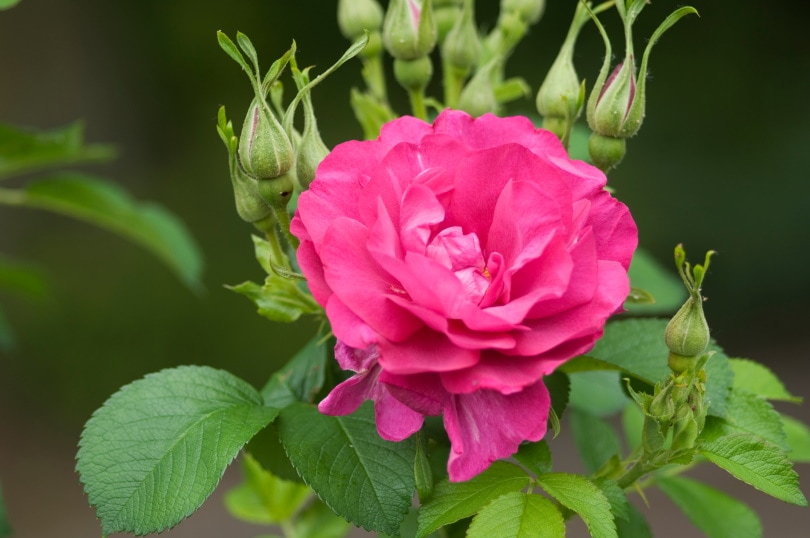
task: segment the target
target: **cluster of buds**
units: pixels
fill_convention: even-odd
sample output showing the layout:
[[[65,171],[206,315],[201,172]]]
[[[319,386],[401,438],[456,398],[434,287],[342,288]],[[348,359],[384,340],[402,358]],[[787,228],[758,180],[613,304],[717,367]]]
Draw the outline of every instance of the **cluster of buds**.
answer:
[[[702,306],[701,286],[714,251],[706,253],[704,264],[691,267],[687,261],[683,247],[679,244],[675,250],[675,260],[678,271],[689,293],[688,299],[667,325],[664,338],[669,350],[668,362],[672,373],[663,383],[656,384],[653,395],[630,392],[645,413],[645,422],[643,430],[643,448],[648,457],[653,457],[666,448],[671,453],[682,452],[688,460],[691,456],[691,451],[705,424],[708,406],[705,396],[706,375],[704,366],[714,352],[706,352],[710,342],[710,334]],[[671,441],[669,446],[664,445],[671,432]]]
[[[623,24],[625,41],[625,58],[611,71],[610,66],[612,50],[609,38],[598,19],[594,16],[594,21],[603,38],[606,50],[605,59],[596,82],[588,100],[586,111],[587,121],[593,133],[589,142],[589,150],[593,163],[605,172],[620,162],[626,152],[626,139],[635,135],[641,127],[645,112],[646,71],[651,50],[660,37],[681,18],[691,13],[697,13],[694,8],[684,7],[677,9],[666,18],[654,32],[644,51],[639,69],[636,68],[632,29],[638,15],[647,4],[647,0],[617,0],[614,4]]]
[[[273,63],[265,75],[261,75],[256,50],[246,35],[237,32],[237,44],[220,31],[217,39],[221,47],[246,72],[254,91],[254,96],[245,118],[240,136],[236,135],[223,107],[219,109],[217,130],[229,153],[229,168],[238,215],[244,220],[255,225],[269,236],[274,237],[278,226],[293,246],[297,246],[297,239],[290,234],[288,205],[294,193],[306,189],[314,177],[317,166],[329,151],[320,136],[310,96],[311,89],[325,77],[363,49],[370,39],[366,33],[330,68],[314,80],[310,82],[308,70],[298,70],[295,58],[295,44],[280,58]],[[283,90],[279,77],[289,65],[298,92],[286,109],[282,106],[281,98]],[[304,129],[299,133],[292,125],[297,106],[302,103],[304,111]]]

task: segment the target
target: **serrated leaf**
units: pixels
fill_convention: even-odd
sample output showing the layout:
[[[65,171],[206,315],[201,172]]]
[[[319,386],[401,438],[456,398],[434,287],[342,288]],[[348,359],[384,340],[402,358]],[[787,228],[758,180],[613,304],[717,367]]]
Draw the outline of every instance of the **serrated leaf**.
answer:
[[[541,475],[550,471],[552,467],[552,457],[550,449],[547,442],[543,440],[539,442],[521,444],[518,451],[513,457],[528,470],[536,475]]]
[[[801,403],[802,399],[789,393],[779,378],[769,369],[764,365],[748,359],[732,358],[729,363],[734,373],[733,388],[742,389],[770,400],[786,401],[796,403]]]
[[[415,445],[413,437],[397,443],[381,439],[376,430],[372,405],[368,402],[351,415],[334,417],[321,414],[314,406],[302,403],[293,403],[282,411],[278,424],[281,439],[293,465],[304,480],[332,510],[352,522],[367,529],[395,535],[410,505],[415,487],[414,474]]]
[[[4,500],[3,496],[2,485],[0,485],[0,538],[4,538],[12,536],[12,531],[8,521]]]
[[[735,389],[730,392],[727,401],[727,411],[725,419],[733,428],[756,435],[783,449],[787,448],[780,415],[766,400],[754,394],[742,389]]]
[[[634,255],[628,273],[631,284],[634,288],[639,288],[651,294],[654,299],[653,304],[641,304],[627,301],[624,306],[630,312],[642,314],[664,314],[673,313],[682,305],[686,298],[686,293],[683,285],[675,271],[665,267],[643,249],[637,249]]]
[[[0,123],[0,180],[12,176],[54,167],[91,162],[107,161],[116,156],[112,146],[95,144],[85,146],[83,122],[75,122],[64,127],[46,131],[25,130],[9,125]]]
[[[654,538],[644,515],[633,505],[628,503],[628,516],[627,520],[619,519],[616,520],[618,538]]]
[[[517,492],[512,492],[499,497],[488,504],[474,517],[467,533],[467,538],[491,538],[495,536],[499,538],[562,538],[565,534],[565,525],[562,515],[555,505],[544,497]]]
[[[789,447],[788,457],[792,462],[810,463],[810,428],[800,421],[786,415],[782,415],[782,421],[786,437],[786,443]]]
[[[702,455],[740,480],[747,483],[763,492],[786,502],[806,507],[807,501],[798,486],[798,476],[784,453],[777,447],[751,434],[731,434],[702,444],[699,451]]]
[[[588,356],[616,366],[626,373],[651,385],[664,379],[670,372],[667,363],[668,350],[663,337],[668,320],[663,319],[632,319],[610,323],[606,326],[605,333]],[[713,343],[708,349],[716,351],[709,360],[706,366],[707,379],[706,386],[706,395],[711,403],[708,411],[709,415],[725,416],[727,395],[733,379],[733,374],[726,355]]]
[[[628,521],[630,516],[630,506],[624,491],[614,480],[601,478],[594,481],[608,500],[610,504],[612,513],[614,514],[616,521],[623,520]]]
[[[595,416],[609,416],[624,408],[628,400],[623,390],[620,372],[612,370],[578,372],[570,376],[571,386],[570,403],[571,407],[584,411]]]
[[[236,45],[227,35],[220,31],[217,31],[217,40],[221,49],[229,56],[250,76],[252,72],[251,66],[247,62],[242,54]]]
[[[230,462],[246,442],[277,415],[278,409],[265,407],[257,390],[228,372],[207,367],[183,366],[151,374],[120,389],[98,409],[87,423],[81,437],[77,468],[91,504],[95,506],[105,535],[114,532],[129,532],[140,534],[159,532],[173,526],[196,510],[211,493]]]
[[[102,180],[81,174],[65,173],[30,183],[23,190],[13,191],[16,195],[15,205],[44,209],[85,221],[127,238],[150,251],[167,265],[189,287],[196,292],[201,290],[202,258],[199,249],[187,229],[177,217],[157,204],[137,201],[119,186]]]
[[[272,375],[270,379],[261,391],[265,405],[281,409],[296,401],[311,402],[323,385],[326,356],[326,346],[321,335],[316,335],[299,350],[286,365]]]
[[[579,455],[587,471],[592,474],[599,470],[611,457],[619,454],[620,448],[619,440],[612,426],[602,419],[587,412],[574,408],[569,415],[572,435]]]
[[[266,525],[288,521],[291,517],[306,501],[313,494],[311,489],[305,485],[280,479],[261,467],[259,463],[247,453],[242,461],[243,477],[243,482],[226,493],[224,503],[229,512],[236,518],[253,523]]]
[[[487,470],[466,482],[451,482],[444,480],[436,484],[432,498],[419,509],[417,538],[422,538],[444,526],[473,515],[490,502],[504,494],[520,491],[529,485],[530,479],[522,469],[509,463],[496,461]]]
[[[698,481],[683,477],[661,477],[655,481],[659,488],[681,509],[691,522],[710,538],[760,538],[763,532],[761,523],[756,513],[739,500]]]
[[[564,473],[549,473],[538,477],[537,482],[547,493],[569,509],[579,514],[588,527],[590,533],[593,538],[617,538],[616,527],[610,504],[603,492],[592,482],[584,476]]]

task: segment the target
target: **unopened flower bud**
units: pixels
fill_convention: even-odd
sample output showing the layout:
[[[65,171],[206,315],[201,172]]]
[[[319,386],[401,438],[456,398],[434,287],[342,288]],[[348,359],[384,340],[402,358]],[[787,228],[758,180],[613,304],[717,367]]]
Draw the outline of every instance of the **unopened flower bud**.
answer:
[[[296,163],[296,176],[301,190],[306,190],[314,178],[317,167],[329,152],[321,137],[319,132],[310,94],[308,92],[303,99],[305,124],[300,140],[297,144]]]
[[[690,296],[682,307],[668,323],[665,333],[665,340],[670,352],[670,365],[676,373],[688,367],[688,363],[694,360],[706,350],[710,340],[709,328],[702,307],[702,301],[696,301]]]
[[[436,44],[437,34],[431,6],[431,0],[424,0],[421,4],[415,0],[391,0],[383,22],[383,43],[386,49],[395,59],[404,60],[412,60],[424,57],[430,53]]]
[[[353,41],[362,36],[364,31],[367,30],[371,33],[381,28],[384,15],[382,8],[376,0],[339,0],[337,8],[337,19],[339,28],[343,36],[348,39]]]
[[[254,98],[249,109],[244,122],[238,148],[239,160],[245,172],[250,176],[257,179],[274,178],[282,175],[291,169],[294,163],[294,152],[289,139],[278,121],[270,110],[266,102]]]
[[[623,138],[633,136],[639,130],[643,116],[643,110],[640,117],[635,113],[632,118],[630,114],[636,95],[635,63],[631,54],[626,60],[618,65],[600,88],[593,89],[597,94],[593,108],[589,107],[587,119],[590,127],[594,132],[604,136]]]
[[[492,79],[495,71],[499,66],[497,59],[493,59],[487,64],[479,69],[463,89],[459,98],[458,107],[462,110],[475,117],[480,116],[488,112],[495,112],[498,104]]]
[[[524,20],[530,24],[534,24],[538,22],[542,16],[546,5],[546,0],[501,0],[501,10],[504,12],[512,12],[517,14]]]
[[[478,62],[481,52],[481,45],[473,14],[473,4],[472,0],[465,0],[464,7],[451,30],[447,35],[441,49],[443,61],[448,66],[469,72]]]
[[[704,265],[696,265],[693,269],[686,260],[685,253],[682,246],[678,245],[675,250],[675,260],[680,275],[690,295],[684,304],[668,323],[665,332],[665,338],[666,344],[670,351],[669,360],[670,368],[677,374],[694,369],[699,359],[704,353],[710,342],[710,333],[703,309],[703,299],[700,288],[711,258],[713,251],[709,251],[706,255]]]

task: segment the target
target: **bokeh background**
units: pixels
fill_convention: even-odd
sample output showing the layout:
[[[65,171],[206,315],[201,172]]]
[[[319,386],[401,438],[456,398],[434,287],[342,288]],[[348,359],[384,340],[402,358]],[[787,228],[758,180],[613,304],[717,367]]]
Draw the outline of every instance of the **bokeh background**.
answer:
[[[334,24],[335,0],[140,0],[131,3],[100,0],[27,0],[0,15],[0,122],[50,129],[83,118],[88,141],[115,143],[121,155],[115,162],[87,170],[115,181],[140,198],[158,201],[181,217],[200,243],[206,260],[204,296],[194,295],[154,258],[124,240],[81,223],[38,212],[0,207],[0,253],[36,264],[49,274],[50,297],[34,302],[5,294],[0,299],[17,336],[17,350],[0,354],[0,479],[12,523],[22,538],[96,536],[101,532],[73,471],[75,447],[82,424],[105,399],[125,383],[162,368],[191,363],[225,368],[258,386],[302,342],[312,327],[304,320],[294,330],[259,319],[250,303],[221,286],[263,277],[252,256],[251,231],[234,213],[225,152],[215,131],[217,106],[225,104],[238,125],[252,95],[246,78],[216,44],[215,31],[245,32],[252,38],[266,66],[297,39],[299,64],[328,67],[347,45]],[[720,251],[704,288],[712,333],[732,356],[752,357],[770,366],[786,380],[789,390],[808,397],[810,267],[810,105],[810,35],[804,27],[810,15],[810,4],[803,2],[727,2],[694,0],[701,17],[687,17],[665,35],[652,54],[646,122],[610,182],[639,222],[642,245],[667,265],[674,245],[682,241],[695,260],[708,248]],[[567,29],[573,0],[549,0],[545,18],[533,29],[508,65],[508,74],[523,76],[536,92]],[[360,84],[358,63],[351,62],[313,93],[322,134],[328,146],[362,135],[348,107],[349,87]],[[764,518],[766,536],[803,536],[810,523],[809,511],[784,505],[718,474],[714,479],[755,506]],[[167,536],[255,536],[261,529],[225,517],[218,492],[201,511]],[[664,498],[652,496],[656,536],[690,536],[698,534]],[[601,41],[592,25],[584,30],[575,55],[580,75],[593,82],[604,54]],[[679,2],[657,0],[645,10],[637,26],[638,45]],[[496,0],[476,2],[480,25],[490,28],[498,11]],[[510,106],[508,113],[535,114],[533,96]],[[393,101],[404,112],[405,96],[392,86]],[[617,15],[602,18],[617,33]],[[807,406],[788,410],[808,420]],[[809,465],[798,468],[807,481]]]

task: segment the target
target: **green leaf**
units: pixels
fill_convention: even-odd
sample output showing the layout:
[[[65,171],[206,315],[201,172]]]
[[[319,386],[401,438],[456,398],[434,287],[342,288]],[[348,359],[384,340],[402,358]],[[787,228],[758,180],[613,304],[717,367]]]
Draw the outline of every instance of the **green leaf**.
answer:
[[[789,459],[794,462],[806,463],[810,463],[810,428],[800,421],[785,415],[781,415],[784,431],[786,435],[786,443],[790,448],[788,455]]]
[[[787,401],[801,404],[802,398],[790,394],[776,375],[764,365],[748,359],[731,358],[729,363],[734,373],[733,388],[738,389],[743,389],[769,400]]]
[[[742,389],[730,391],[727,403],[727,411],[725,419],[733,428],[756,435],[783,449],[788,449],[785,440],[785,434],[783,430],[781,417],[768,401],[754,394]]]
[[[47,131],[26,130],[0,123],[0,180],[13,176],[50,168],[68,165],[111,160],[116,154],[110,145],[84,145],[84,127],[82,122],[76,122],[67,126]]]
[[[667,363],[668,350],[663,337],[668,320],[663,319],[632,319],[610,323],[606,326],[605,333],[588,356],[618,367],[625,373],[652,385],[668,376],[670,372]],[[708,410],[709,415],[725,416],[727,395],[733,379],[733,374],[727,358],[714,343],[708,349],[716,351],[709,360],[706,366],[707,379],[706,394],[711,404]]]
[[[211,493],[230,462],[246,442],[277,415],[277,409],[265,407],[257,390],[228,372],[207,367],[184,366],[151,374],[122,388],[100,407],[87,423],[81,437],[77,468],[91,504],[96,506],[104,535],[114,532],[153,533],[167,529],[194,512]]]
[[[552,467],[552,456],[547,441],[543,441],[532,443],[525,443],[521,444],[518,451],[513,457],[528,470],[538,476],[549,472]]]
[[[621,520],[629,521],[630,515],[630,506],[624,491],[614,480],[599,478],[594,481],[608,500],[611,506],[611,510],[615,517],[617,522]]]
[[[254,458],[247,454],[242,461],[244,479],[242,484],[228,491],[225,496],[224,503],[229,512],[236,518],[253,523],[266,525],[288,521],[291,517],[313,494],[310,488],[301,484],[280,479],[264,469]]]
[[[226,286],[226,288],[246,297],[254,302],[260,315],[272,321],[289,323],[298,319],[303,314],[317,314],[323,311],[309,293],[304,290],[296,281],[270,272],[261,286],[249,281],[235,286]]]
[[[555,505],[544,497],[517,492],[504,494],[484,507],[473,519],[467,534],[467,538],[491,538],[495,536],[499,538],[562,538],[565,534],[565,524],[562,515]]]
[[[670,270],[661,265],[652,255],[641,249],[637,249],[634,255],[628,272],[632,286],[650,293],[654,299],[654,304],[645,304],[626,302],[624,306],[629,312],[643,314],[667,314],[674,313],[684,302],[687,294],[682,283],[674,270]]]
[[[9,524],[5,506],[3,496],[2,487],[0,484],[0,538],[4,538],[12,536],[12,532],[11,528]]]
[[[0,0],[0,10],[4,10],[9,9],[19,3],[20,0]],[[0,536],[2,536],[1,533]]]
[[[162,207],[153,203],[138,202],[120,187],[102,180],[79,174],[66,173],[31,183],[22,190],[0,190],[0,203],[6,202],[15,205],[44,209],[85,221],[128,238],[150,251],[170,267],[181,280],[194,291],[202,290],[201,276],[202,262],[198,247],[185,227],[178,218]]]
[[[311,402],[324,383],[324,372],[326,357],[326,348],[322,335],[316,335],[282,368],[275,373],[261,390],[265,405],[281,409],[296,401]]]
[[[692,523],[710,538],[760,538],[763,532],[761,523],[756,513],[742,502],[726,494],[700,482],[684,477],[661,477],[655,481],[659,488],[682,510]]]
[[[586,469],[590,473],[595,473],[612,457],[619,454],[620,448],[619,440],[612,426],[602,419],[587,412],[574,408],[569,416],[572,434],[577,450]]]
[[[740,480],[749,484],[763,492],[786,502],[807,507],[807,501],[798,486],[798,476],[783,452],[777,447],[751,434],[731,434],[702,444],[699,451],[702,455]]]
[[[604,371],[588,371],[570,375],[571,383],[570,403],[572,408],[581,410],[595,416],[606,416],[611,415],[624,408],[628,401],[622,387],[619,371],[602,370]]]
[[[508,493],[518,492],[529,485],[530,479],[522,469],[509,463],[496,461],[484,472],[465,482],[451,482],[444,480],[436,484],[432,498],[419,509],[417,538],[422,538],[444,526],[476,514],[483,507],[499,497]]]
[[[16,261],[0,255],[0,288],[2,288],[35,299],[41,299],[47,296],[48,292],[48,287],[44,273],[36,266]]]
[[[395,535],[410,505],[415,486],[414,477],[415,443],[412,437],[396,444],[380,438],[376,430],[372,405],[368,402],[353,414],[339,417],[323,415],[312,404],[294,403],[282,411],[278,424],[281,439],[293,465],[304,480],[332,510],[352,522],[367,529]]]
[[[628,516],[627,520],[619,519],[616,520],[618,538],[653,538],[652,533],[644,516],[636,507],[628,503]]]
[[[558,501],[564,506],[579,514],[587,526],[593,538],[617,538],[616,528],[610,504],[603,492],[592,482],[584,476],[564,473],[550,473],[538,477],[537,482],[547,493]]]
[[[236,45],[227,35],[220,31],[217,31],[217,40],[220,48],[238,64],[248,75],[253,81],[255,77],[252,76],[253,71]]]

